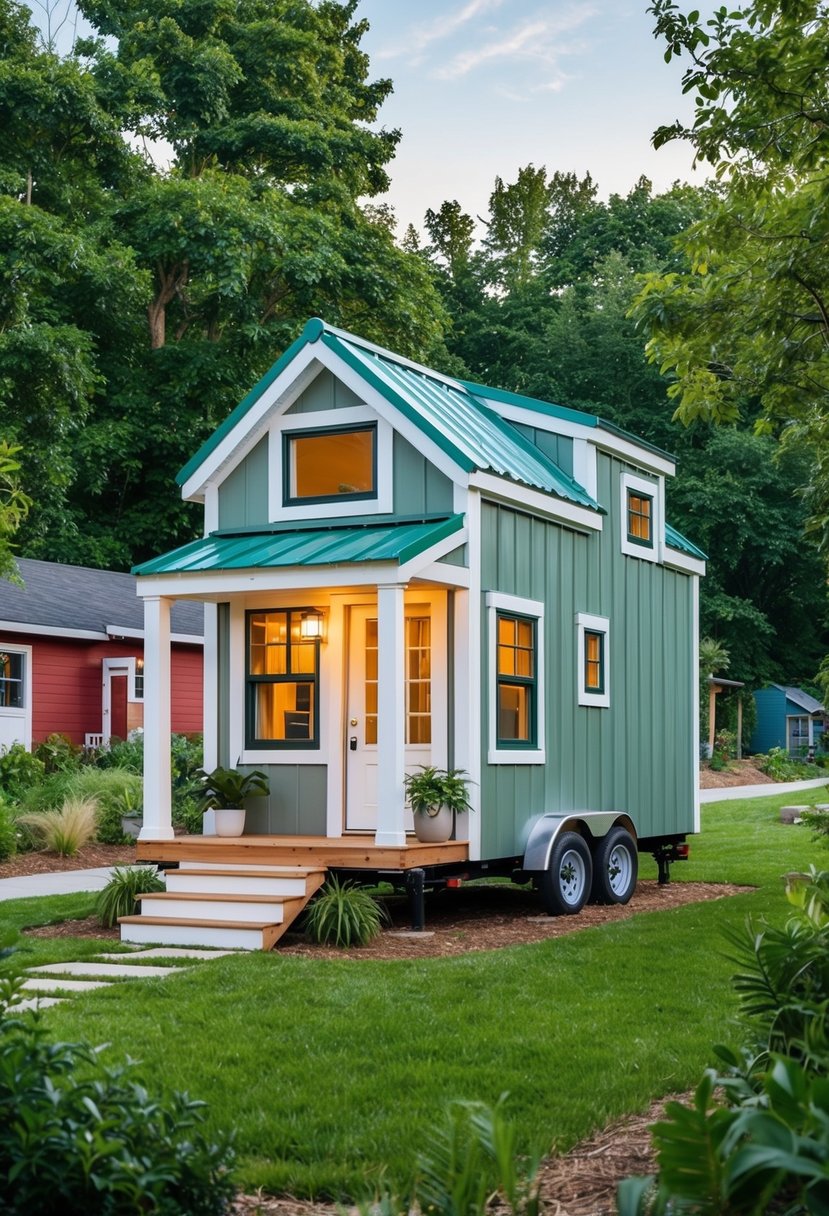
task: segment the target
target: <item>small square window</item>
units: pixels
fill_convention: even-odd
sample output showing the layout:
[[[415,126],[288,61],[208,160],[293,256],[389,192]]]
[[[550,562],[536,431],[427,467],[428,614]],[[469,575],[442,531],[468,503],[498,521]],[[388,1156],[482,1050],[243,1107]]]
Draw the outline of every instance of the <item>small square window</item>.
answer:
[[[284,505],[306,502],[340,501],[377,498],[376,426],[332,430],[287,432],[284,436]]]
[[[621,551],[628,556],[651,562],[659,562],[661,545],[664,540],[662,517],[660,481],[649,479],[624,470],[620,478],[621,499],[620,504],[620,533]]]

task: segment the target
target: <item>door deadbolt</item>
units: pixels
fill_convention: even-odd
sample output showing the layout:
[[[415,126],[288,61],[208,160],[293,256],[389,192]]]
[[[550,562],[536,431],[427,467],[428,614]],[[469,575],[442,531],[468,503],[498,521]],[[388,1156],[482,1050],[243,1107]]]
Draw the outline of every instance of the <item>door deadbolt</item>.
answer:
[[[349,741],[350,751],[357,751],[357,736],[352,736]]]

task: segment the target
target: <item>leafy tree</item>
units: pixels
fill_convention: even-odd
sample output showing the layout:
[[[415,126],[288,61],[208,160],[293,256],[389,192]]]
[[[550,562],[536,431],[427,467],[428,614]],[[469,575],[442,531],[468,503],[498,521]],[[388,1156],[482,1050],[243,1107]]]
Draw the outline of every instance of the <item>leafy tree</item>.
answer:
[[[4,439],[0,444],[0,577],[14,581],[19,580],[12,550],[12,538],[28,512],[31,502],[29,498],[20,488],[18,478],[21,463],[15,458],[20,448],[10,445]]]
[[[650,334],[650,355],[675,379],[670,391],[684,420],[702,417],[728,423],[759,410],[761,426],[769,429],[794,420],[819,453],[811,500],[824,547],[829,537],[829,484],[825,470],[829,406],[829,219],[825,205],[825,180],[829,142],[829,8],[816,0],[757,0],[733,11],[722,8],[703,24],[697,11],[684,16],[673,0],[656,0],[650,10],[657,17],[656,34],[666,39],[666,58],[688,57],[682,89],[695,95],[697,113],[690,128],[677,123],[659,129],[654,142],[682,139],[692,142],[700,159],[715,165],[724,183],[720,197],[681,240],[690,265],[684,271],[655,276],[646,284],[637,307],[638,318]]]
[[[370,80],[361,41],[367,24],[354,18],[356,2],[298,0],[160,0],[89,0],[80,7],[97,32],[65,60],[39,47],[16,0],[0,1],[0,329],[0,393],[10,439],[27,447],[26,487],[39,504],[20,533],[25,553],[117,568],[192,537],[198,529],[197,513],[177,499],[173,474],[315,313],[423,359],[439,346],[445,317],[423,259],[396,246],[390,214],[360,201],[383,188],[399,133],[376,128],[375,119],[391,82]],[[163,169],[133,150],[132,143],[166,140],[173,158]]]

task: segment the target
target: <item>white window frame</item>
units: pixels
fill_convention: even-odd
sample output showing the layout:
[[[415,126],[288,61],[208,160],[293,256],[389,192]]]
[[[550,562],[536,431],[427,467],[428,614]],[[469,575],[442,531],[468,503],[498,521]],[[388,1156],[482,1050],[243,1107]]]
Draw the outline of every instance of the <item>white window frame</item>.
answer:
[[[659,561],[663,530],[660,485],[659,481],[649,480],[627,472],[622,472],[620,479],[621,550],[625,555],[653,562]],[[651,544],[644,544],[630,541],[628,537],[628,497],[631,492],[652,499],[651,530]]]
[[[504,593],[488,592],[486,596],[489,667],[488,707],[489,711],[487,760],[489,764],[534,765],[546,763],[545,705],[546,695],[544,648],[544,603]],[[522,616],[534,619],[536,626],[536,737],[537,748],[511,748],[497,742],[497,694],[498,680],[497,657],[497,618],[499,613]]]
[[[270,486],[269,517],[271,521],[308,520],[391,513],[393,509],[393,427],[368,406],[353,406],[339,409],[282,415],[271,429],[269,445]],[[347,430],[368,424],[376,425],[376,448],[377,492],[376,497],[339,501],[334,498],[322,503],[295,503],[284,505],[285,496],[283,454],[284,437],[292,432],[308,430]]]
[[[575,620],[577,631],[577,678],[578,704],[582,706],[606,708],[610,707],[610,622],[608,618],[584,613],[576,613]],[[604,691],[600,693],[588,690],[585,683],[585,632],[603,634],[603,663]]]

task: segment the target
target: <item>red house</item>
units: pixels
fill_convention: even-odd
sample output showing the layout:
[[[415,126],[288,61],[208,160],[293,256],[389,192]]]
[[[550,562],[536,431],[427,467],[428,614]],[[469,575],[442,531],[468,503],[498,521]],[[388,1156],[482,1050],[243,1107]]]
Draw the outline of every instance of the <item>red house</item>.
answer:
[[[24,587],[0,580],[0,747],[20,741],[30,748],[56,731],[78,744],[97,747],[144,725],[143,685],[144,647],[143,610],[132,575],[21,558],[18,563]],[[203,716],[203,605],[182,601],[173,612],[172,664],[172,730],[181,733],[201,732]]]

